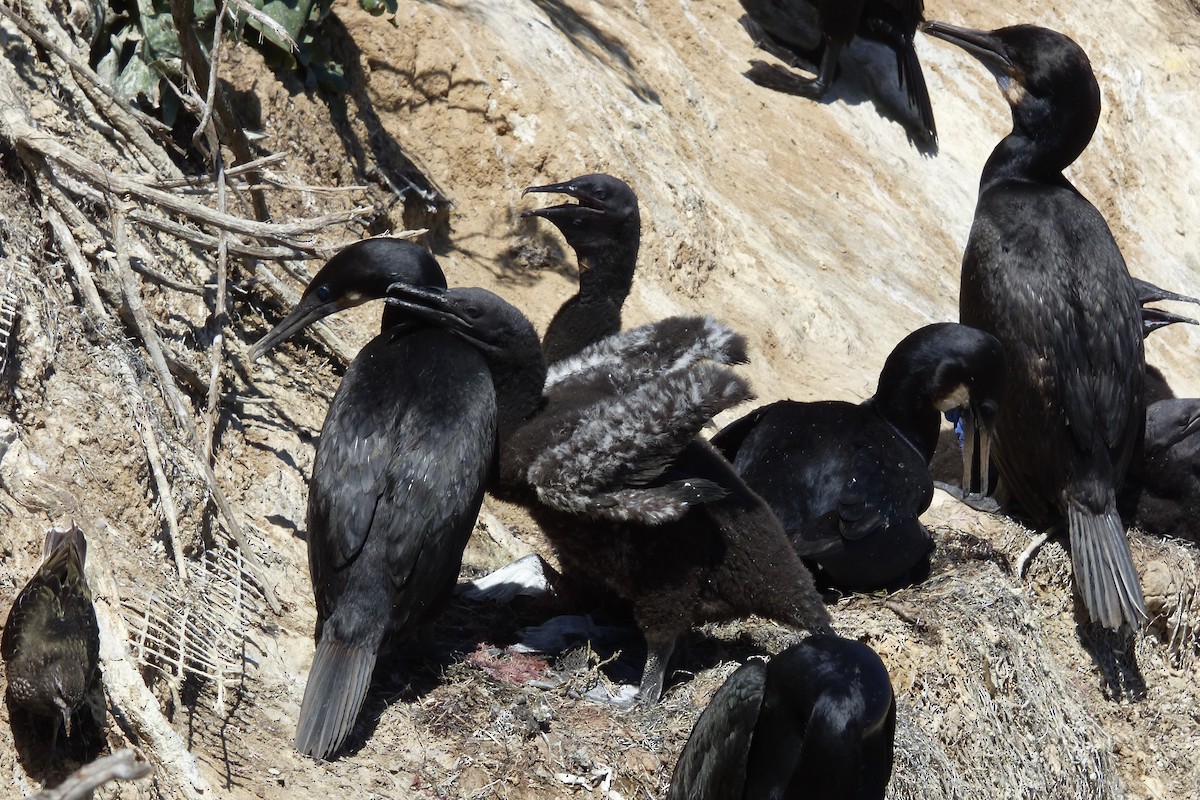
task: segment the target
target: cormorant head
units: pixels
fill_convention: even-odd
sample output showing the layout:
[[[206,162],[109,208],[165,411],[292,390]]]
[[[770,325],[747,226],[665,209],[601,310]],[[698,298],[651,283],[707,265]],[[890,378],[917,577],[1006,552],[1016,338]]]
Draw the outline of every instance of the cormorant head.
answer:
[[[443,329],[461,338],[480,351],[488,365],[497,394],[499,436],[503,442],[518,425],[528,419],[540,405],[546,372],[540,341],[533,326],[521,311],[490,291],[478,288],[431,289],[397,282],[390,287],[387,302],[398,314],[406,318]]]
[[[398,282],[440,288],[446,287],[445,277],[435,258],[420,245],[407,240],[391,238],[372,238],[349,245],[334,255],[309,283],[295,309],[252,347],[249,356],[251,363],[276,345],[312,323],[324,317],[371,300],[385,297],[389,286]]]
[[[1039,143],[1040,155],[1049,156],[1056,163],[1045,166],[1059,172],[1076,159],[1090,140],[1100,117],[1100,93],[1088,56],[1072,39],[1058,32],[1032,25],[1019,25],[986,32],[929,20],[921,26],[924,32],[959,46],[978,59],[993,74],[1012,109],[1014,132]]]
[[[1006,359],[1002,346],[994,336],[974,328],[956,323],[935,323],[918,329],[904,338],[889,355],[880,374],[876,397],[903,403],[905,397],[917,402],[927,410],[942,412],[955,408],[974,408],[980,420],[990,429],[1002,398],[1007,370]]]
[[[630,186],[622,180],[606,174],[597,173],[578,177],[565,182],[526,188],[522,194],[535,193],[551,193],[564,194],[575,199],[578,203],[566,203],[522,212],[521,217],[535,216],[545,218],[557,227],[580,258],[581,268],[587,269],[594,264],[585,263],[592,250],[611,246],[615,243],[632,243],[636,249],[640,233],[640,218],[637,198]]]

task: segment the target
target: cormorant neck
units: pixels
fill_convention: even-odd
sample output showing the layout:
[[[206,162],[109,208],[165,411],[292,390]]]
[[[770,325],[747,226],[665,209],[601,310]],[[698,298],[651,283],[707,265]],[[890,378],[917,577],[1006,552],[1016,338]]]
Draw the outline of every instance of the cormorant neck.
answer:
[[[900,435],[922,455],[927,463],[932,459],[937,444],[940,425],[940,416],[929,397],[920,393],[889,392],[885,390],[864,402],[864,406],[871,408],[894,427]]]
[[[630,293],[636,265],[640,234],[635,230],[632,235],[618,234],[609,242],[592,247],[575,247],[580,268],[578,297],[586,304],[613,299],[619,306]]]
[[[547,372],[545,362],[534,338],[534,346],[520,358],[505,359],[502,363],[490,362],[493,382],[497,396],[497,421],[498,443],[501,450],[516,430],[535,416],[541,409],[543,402],[542,394]]]
[[[1100,112],[1099,90],[1093,80],[1090,87],[1083,87],[1069,97],[1037,97],[1012,84],[1006,94],[1017,101],[1012,107],[1013,129],[994,149],[983,170],[982,187],[1001,179],[1022,179],[1040,182],[1069,185],[1061,173],[1079,157],[1090,141],[1098,123]]]

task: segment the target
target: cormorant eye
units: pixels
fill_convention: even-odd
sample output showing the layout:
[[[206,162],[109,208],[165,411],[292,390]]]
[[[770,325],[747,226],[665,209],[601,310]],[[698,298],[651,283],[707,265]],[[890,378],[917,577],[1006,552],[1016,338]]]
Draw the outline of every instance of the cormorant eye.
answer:
[[[470,305],[464,309],[465,313],[472,319],[478,319],[483,316],[483,313],[478,306]]]
[[[571,222],[573,227],[580,228],[584,226],[584,220],[581,218],[575,218],[571,220]]]
[[[322,285],[317,288],[316,293],[318,299],[322,302],[327,302],[331,296],[331,291],[327,285]]]

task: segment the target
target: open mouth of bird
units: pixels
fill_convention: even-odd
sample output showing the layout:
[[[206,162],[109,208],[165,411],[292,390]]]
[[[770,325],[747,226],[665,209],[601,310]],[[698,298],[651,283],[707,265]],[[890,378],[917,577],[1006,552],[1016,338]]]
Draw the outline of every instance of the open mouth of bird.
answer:
[[[549,193],[566,195],[574,199],[575,203],[564,203],[537,209],[530,209],[522,212],[521,217],[538,216],[549,218],[562,215],[585,216],[600,216],[607,212],[602,201],[569,182],[539,186],[527,187],[521,195],[532,193]]]

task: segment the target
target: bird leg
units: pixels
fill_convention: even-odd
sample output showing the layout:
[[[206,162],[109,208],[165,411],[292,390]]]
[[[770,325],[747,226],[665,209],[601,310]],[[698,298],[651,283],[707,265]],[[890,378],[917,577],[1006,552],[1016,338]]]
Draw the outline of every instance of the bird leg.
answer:
[[[770,34],[757,22],[744,14],[739,21],[750,37],[755,47],[774,56],[790,67],[797,67],[814,72],[819,71],[813,58],[815,51],[802,55],[794,49],[784,44]]]
[[[745,73],[752,81],[767,88],[816,100],[820,100],[826,93],[834,78],[838,62],[838,57],[842,48],[840,44],[827,40],[816,75],[812,78],[803,78],[788,70],[760,61],[752,61],[750,70]]]
[[[651,704],[657,702],[662,694],[668,664],[675,647],[676,638],[672,636],[665,638],[653,638],[646,635],[647,654],[637,700],[645,704]]]

